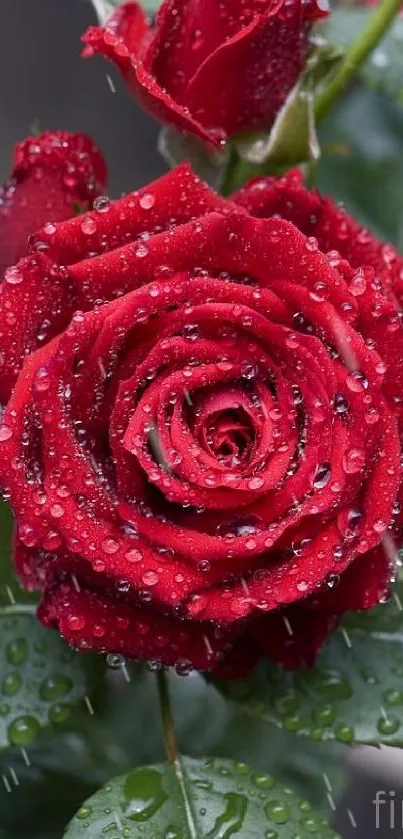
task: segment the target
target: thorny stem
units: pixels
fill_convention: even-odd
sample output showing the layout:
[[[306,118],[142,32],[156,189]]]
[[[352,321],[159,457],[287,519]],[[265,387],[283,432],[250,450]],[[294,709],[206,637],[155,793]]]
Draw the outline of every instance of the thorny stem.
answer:
[[[164,743],[166,758],[169,762],[175,764],[178,759],[178,751],[176,741],[172,714],[167,676],[165,671],[162,667],[157,673],[157,681],[162,723]]]
[[[362,65],[381,40],[392,23],[402,4],[402,0],[383,0],[370,17],[367,24],[359,35],[357,39],[347,51],[337,72],[328,85],[318,97],[315,109],[316,122],[324,118],[335,105],[354,78]]]

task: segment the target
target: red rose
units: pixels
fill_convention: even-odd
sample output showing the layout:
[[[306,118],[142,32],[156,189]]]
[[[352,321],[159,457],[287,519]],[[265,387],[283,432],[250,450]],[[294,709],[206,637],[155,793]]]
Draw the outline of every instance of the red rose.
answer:
[[[150,25],[139,3],[127,1],[115,11],[103,27],[89,27],[83,38],[86,45],[83,55],[90,56],[98,52],[113,61],[122,72],[133,94],[145,108],[159,120],[214,144],[237,132],[269,126],[297,80],[305,61],[309,47],[308,34],[312,22],[323,15],[318,0],[246,0],[181,0],[164,0],[154,23]]]
[[[0,288],[0,401],[6,402],[22,358],[31,347],[25,342],[24,327],[26,313],[20,309],[20,301],[25,300],[20,288],[21,273],[13,268],[4,273],[7,266],[11,266],[27,252],[28,236],[48,221],[47,234],[52,235],[54,222],[70,218],[76,204],[82,211],[106,186],[106,169],[102,155],[89,137],[83,134],[58,131],[29,137],[15,147],[11,177],[0,190],[0,278],[4,279]],[[46,315],[52,290],[39,287],[35,290],[31,286],[27,305],[35,310],[36,341],[41,342],[48,336],[48,323]]]
[[[75,204],[85,207],[106,185],[106,170],[102,156],[90,138],[86,135],[57,131],[27,138],[15,148],[12,172],[9,180],[0,191],[0,273],[7,266],[15,263],[26,251],[27,237],[47,221],[58,221],[71,217]]]
[[[402,263],[391,247],[381,245],[334,205],[303,188],[298,174],[253,185],[236,197],[241,207],[217,197],[183,166],[143,190],[38,234],[30,246],[38,253],[20,266],[23,276],[20,301],[29,348],[33,349],[36,317],[29,291],[53,275],[56,290],[47,313],[52,334],[65,330],[26,360],[0,426],[0,475],[17,517],[16,566],[24,585],[44,590],[39,616],[46,625],[55,626],[74,645],[235,675],[248,671],[263,653],[290,667],[312,660],[324,637],[346,609],[368,608],[386,596],[395,548],[392,533],[401,479],[396,368],[402,354],[402,331],[395,298]],[[279,216],[290,215],[298,227]],[[66,324],[72,310],[81,310]]]

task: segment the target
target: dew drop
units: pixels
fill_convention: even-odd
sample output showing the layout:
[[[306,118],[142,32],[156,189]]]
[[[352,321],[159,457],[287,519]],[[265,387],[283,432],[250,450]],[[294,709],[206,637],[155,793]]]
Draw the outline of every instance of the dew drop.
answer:
[[[15,665],[19,665],[25,660],[27,653],[27,644],[25,638],[19,638],[9,642],[6,647],[6,657],[9,662]]]
[[[256,490],[261,489],[264,485],[265,482],[264,479],[258,476],[255,476],[248,480],[247,484],[248,488],[252,490]]]
[[[38,369],[33,382],[33,387],[35,391],[40,392],[45,392],[50,389],[51,383],[51,378],[47,369],[43,367]]]
[[[112,538],[107,538],[102,541],[101,546],[102,550],[107,554],[113,555],[118,551],[119,547],[119,543]]]
[[[26,747],[39,735],[40,725],[38,721],[35,717],[29,715],[25,715],[17,718],[8,726],[8,736],[9,742],[13,745],[21,747]]]
[[[93,203],[93,207],[95,211],[99,213],[103,213],[107,212],[110,208],[111,202],[108,196],[100,196],[95,198]]]
[[[368,388],[368,381],[365,376],[364,373],[358,370],[355,370],[348,374],[346,378],[346,383],[348,388],[353,392],[358,393],[362,392]]]
[[[152,587],[156,585],[159,581],[159,577],[157,573],[151,570],[150,571],[146,571],[142,576],[142,580],[145,586]]]
[[[92,815],[92,810],[91,806],[83,805],[78,811],[76,814],[76,818],[80,820],[84,820],[88,818]]]
[[[1,424],[0,427],[0,442],[3,442],[9,440],[12,436],[13,433],[11,427],[5,424]]]
[[[125,553],[125,557],[129,563],[133,564],[139,562],[143,559],[143,555],[141,551],[135,548],[129,548]]]
[[[320,489],[324,488],[327,484],[331,476],[331,472],[330,463],[323,463],[318,466],[316,472],[313,482],[313,487],[316,489]]]
[[[67,616],[67,623],[69,628],[73,631],[79,631],[83,629],[85,625],[85,619],[83,616],[73,615],[72,614]]]
[[[40,686],[39,691],[40,697],[45,701],[54,701],[60,698],[69,692],[73,686],[73,682],[69,677],[61,675],[57,675],[53,676],[50,676],[43,680]]]
[[[85,216],[82,220],[80,225],[82,232],[86,235],[93,235],[97,229],[97,225],[95,220],[89,216]]]
[[[265,807],[265,813],[269,819],[277,824],[284,824],[288,822],[290,817],[290,813],[289,808],[280,801],[273,800],[267,803]]]
[[[4,679],[2,683],[2,691],[3,695],[8,696],[12,696],[19,692],[20,687],[21,689],[22,682],[20,674],[18,672],[14,672],[8,674]]]
[[[276,779],[272,776],[260,773],[254,773],[251,778],[253,785],[262,790],[266,790],[271,789],[276,786]]]
[[[124,805],[125,816],[131,820],[138,822],[145,822],[152,818],[161,808],[167,799],[167,795],[163,787],[161,773],[154,769],[151,768],[147,769],[143,769],[139,772],[134,771],[127,776],[125,781],[124,794],[126,800]]]
[[[383,716],[378,719],[377,728],[380,733],[384,735],[391,735],[397,732],[400,727],[400,720],[395,717],[383,717]]]
[[[149,210],[154,206],[155,202],[155,196],[149,193],[144,193],[140,198],[139,203],[140,207],[144,210]]]
[[[306,832],[311,834],[319,832],[321,826],[319,817],[313,814],[308,817],[304,818],[301,822],[301,826]]]
[[[346,474],[355,474],[361,471],[365,464],[365,451],[353,448],[348,451],[345,454],[342,461],[343,468]]]
[[[4,273],[4,280],[7,284],[12,285],[17,285],[22,283],[24,278],[22,273],[18,267],[19,266],[13,266],[6,269]]]
[[[148,255],[149,251],[146,245],[142,243],[137,246],[135,253],[138,258],[144,258]]]
[[[384,695],[384,699],[385,703],[391,706],[403,705],[403,691],[396,689],[392,689],[387,691],[386,691]]]
[[[106,662],[108,666],[112,669],[121,669],[125,664],[125,660],[122,655],[113,653],[109,653],[106,657]]]
[[[353,743],[355,736],[354,731],[352,727],[344,723],[340,723],[334,727],[334,731],[336,739],[340,742],[349,743]]]
[[[72,711],[72,706],[66,703],[57,703],[50,708],[48,716],[50,722],[56,724],[60,724],[65,722],[71,717]]]

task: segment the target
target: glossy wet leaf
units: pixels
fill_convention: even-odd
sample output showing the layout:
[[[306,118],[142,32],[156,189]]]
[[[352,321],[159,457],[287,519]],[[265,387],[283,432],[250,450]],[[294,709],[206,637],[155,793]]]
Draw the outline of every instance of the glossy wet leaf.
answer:
[[[8,749],[0,757],[0,775],[4,774],[12,787],[12,796],[0,782],[0,811],[5,837],[0,833],[0,839],[60,839],[67,824],[84,800],[113,776],[130,771],[136,766],[158,763],[163,759],[163,746],[155,676],[143,666],[128,663],[129,683],[120,671],[109,671],[109,680],[90,696],[96,714],[90,715],[82,702],[78,704],[73,715],[63,727],[44,729],[28,751],[32,766],[26,765],[20,748]],[[348,748],[340,744],[323,744],[300,739],[263,721],[246,716],[234,703],[229,703],[199,674],[181,678],[171,671],[169,678],[176,733],[180,752],[202,758],[206,754],[246,761],[257,771],[273,774],[283,783],[291,786],[326,816],[328,812],[325,784],[321,773],[326,773],[335,801],[342,782],[343,756]],[[20,781],[17,788],[10,773],[11,765]],[[121,834],[112,832],[111,839],[122,839]],[[45,831],[43,816],[45,810],[47,815]]]
[[[270,132],[255,132],[239,137],[235,144],[240,157],[252,164],[270,164],[274,167],[292,165],[302,162],[316,161],[320,156],[320,148],[316,132],[315,118],[314,114],[315,92],[329,73],[338,63],[342,56],[342,50],[326,43],[315,48],[311,54],[306,67],[297,84],[290,93],[278,114]]]
[[[324,839],[332,839],[335,835],[322,816],[316,814],[308,803],[298,798],[293,791],[279,783],[271,776],[255,771],[245,764],[222,759],[197,760],[189,757],[180,757],[177,766],[159,764],[136,769],[128,774],[114,779],[84,803],[66,830],[65,839],[95,839],[104,834],[120,833],[126,839],[134,839],[146,835],[155,839],[240,839],[276,839],[293,839],[301,831],[305,833],[317,832]]]
[[[91,0],[92,4],[94,7],[100,24],[103,24],[115,10],[118,7],[122,4],[121,0]],[[160,4],[160,0],[141,0],[141,4],[147,14],[152,15],[156,12]]]
[[[84,697],[90,689],[95,670],[94,658],[75,652],[62,642],[57,633],[43,628],[36,618],[29,614],[6,614],[0,608],[0,749],[12,745],[24,748],[35,740],[44,725],[64,723],[70,718],[75,701]]]
[[[315,668],[302,668],[290,673],[270,663],[262,664],[250,678],[241,682],[221,683],[220,688],[226,696],[242,706],[247,714],[275,724],[291,732],[318,740],[334,740],[344,743],[403,745],[403,584],[395,587],[394,596],[388,604],[383,604],[368,613],[352,614],[331,636],[318,657]]]
[[[223,152],[210,152],[202,142],[192,136],[181,134],[173,128],[164,126],[160,132],[158,142],[158,149],[165,162],[172,168],[184,161],[190,162],[194,171],[214,188],[219,190],[225,177],[226,166],[229,156],[228,146]]]
[[[365,63],[360,72],[361,78],[373,89],[386,95],[401,105],[403,101],[403,19],[398,17],[380,43]],[[373,8],[364,9],[355,9],[342,8],[334,10],[327,20],[325,26],[326,36],[333,42],[343,47],[347,47],[353,42],[366,25],[369,18],[373,12]]]

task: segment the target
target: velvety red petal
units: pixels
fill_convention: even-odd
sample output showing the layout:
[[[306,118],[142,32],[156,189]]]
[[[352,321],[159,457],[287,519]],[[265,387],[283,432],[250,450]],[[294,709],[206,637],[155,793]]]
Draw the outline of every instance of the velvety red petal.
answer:
[[[38,137],[29,137],[17,146],[14,155],[13,167],[10,179],[0,191],[0,272],[17,261],[26,252],[28,236],[46,222],[50,224],[72,216],[76,204],[84,207],[90,202],[105,188],[106,170],[102,156],[90,138],[85,135],[58,131],[46,133]]]
[[[296,82],[304,65],[309,48],[308,33],[311,21],[318,15],[319,9],[315,2],[306,4],[298,0],[287,3],[281,2],[270,2],[253,11],[253,17],[241,25],[242,13],[235,18],[238,24],[233,34],[228,36],[195,68],[183,97],[192,114],[206,126],[221,126],[228,135],[255,128],[270,126],[276,114]],[[209,26],[204,23],[199,32],[204,32]],[[215,83],[218,77],[220,81],[218,88]],[[215,96],[208,94],[214,88]]]
[[[398,313],[403,301],[403,259],[393,246],[378,239],[345,211],[331,200],[323,197],[315,190],[309,190],[305,188],[301,171],[295,168],[282,177],[259,178],[252,181],[233,196],[234,200],[253,215],[262,218],[278,215],[291,221],[307,235],[316,240],[321,250],[328,253],[331,264],[341,270],[345,269],[341,260],[346,260],[357,271],[352,273],[349,280],[350,291],[359,303],[360,315],[358,327],[366,339],[372,340],[380,356],[386,363],[385,390],[393,401],[398,412],[402,414],[401,397],[403,386],[403,327]],[[370,276],[363,269],[368,265],[376,272]]]
[[[254,178],[242,188],[231,196],[234,201],[245,209],[252,215],[259,218],[268,218],[274,216],[282,217],[289,220],[308,236],[312,236],[322,214],[322,201],[319,194],[316,190],[307,190],[304,185],[301,169],[292,169],[281,177]]]
[[[363,556],[356,559],[354,563],[340,576],[336,574],[330,576],[324,589],[319,595],[311,598],[312,606],[325,612],[332,612],[340,614],[348,610],[366,610],[372,608],[387,598],[390,590],[391,582],[395,575],[396,548],[390,535],[386,534],[381,543]]]
[[[366,265],[372,266],[380,276],[386,287],[400,288],[403,271],[403,259],[392,245],[382,242],[330,199],[322,196],[315,190],[309,190],[304,186],[302,172],[295,168],[281,177],[256,178],[231,197],[252,214],[260,218],[269,217],[277,214],[291,221],[308,236],[314,236],[318,241],[320,249],[325,252],[336,251],[356,269]]]
[[[287,669],[296,669],[300,667],[313,666],[317,655],[325,639],[338,623],[338,617],[330,612],[322,613],[313,611],[303,605],[293,607],[270,614],[252,623],[251,634],[262,654]]]
[[[270,124],[298,77],[308,53],[308,32],[314,19],[324,14],[316,0],[292,0],[291,5],[283,0],[255,0],[246,6],[239,0],[227,0],[219,5],[211,0],[187,0],[179,5],[173,0],[164,0],[157,14],[155,24],[147,30],[137,3],[126,3],[112,15],[104,27],[91,27],[84,36],[85,57],[99,52],[117,64],[136,98],[156,117],[180,130],[192,133],[208,143],[219,146],[219,140],[237,131]],[[217,77],[221,83],[216,90]],[[215,96],[210,95],[214,86]]]
[[[78,263],[92,274],[94,260],[86,259],[104,252],[106,239],[110,249],[135,241],[143,235],[161,231],[213,211],[230,213],[231,205],[212,191],[184,164],[146,187],[115,202],[101,201],[98,210],[70,218],[65,222],[46,224],[30,238],[30,256],[8,270],[0,289],[0,400],[6,403],[24,356],[66,327],[74,310],[91,308],[97,298],[114,297],[115,290],[100,289],[88,276],[77,288],[67,267],[58,268]],[[56,168],[59,146],[54,147],[51,142],[47,156],[56,155],[54,162]],[[62,177],[59,169],[51,167],[50,174]],[[159,265],[162,271],[167,270],[161,253]],[[40,223],[41,217],[39,207],[34,219]],[[102,260],[96,273],[103,275]],[[87,193],[79,192],[83,196],[92,192],[90,180]],[[66,218],[72,214],[70,204],[65,214]],[[135,246],[140,254],[146,244]],[[23,160],[18,155],[18,166],[22,168]],[[89,163],[84,153],[83,166]],[[128,261],[125,266],[131,271]]]
[[[261,19],[263,14],[274,14],[281,4],[281,0],[275,2],[254,0],[246,5],[240,0],[226,0],[219,5],[213,0],[185,0],[178,6],[175,0],[164,0],[158,11],[151,45],[153,70],[160,83],[169,89],[174,96],[179,98],[184,95],[190,80],[205,61],[221,46],[234,37],[239,36]]]
[[[190,114],[189,109],[175,100],[166,88],[161,85],[152,73],[150,52],[145,53],[145,47],[149,40],[145,29],[143,33],[140,27],[128,26],[128,17],[138,16],[138,4],[127,3],[122,12],[119,10],[113,14],[104,27],[90,27],[81,39],[85,45],[83,56],[88,57],[99,54],[116,64],[124,77],[133,95],[149,113],[161,121],[171,125],[179,130],[192,133],[212,146],[219,147],[222,136],[219,132],[210,132]],[[137,37],[133,43],[133,27]],[[129,33],[130,38],[129,43],[125,39]]]
[[[155,661],[167,665],[175,666],[179,672],[186,672],[191,668],[211,671],[226,678],[238,678],[246,675],[256,664],[258,654],[255,646],[238,631],[224,631],[210,623],[199,623],[186,620],[182,617],[141,602],[131,602],[129,598],[108,589],[104,581],[101,588],[91,588],[88,579],[81,579],[79,566],[70,561],[65,564],[64,570],[60,566],[53,569],[38,611],[38,616],[45,626],[57,628],[69,644],[80,649],[121,654],[130,658]]]

